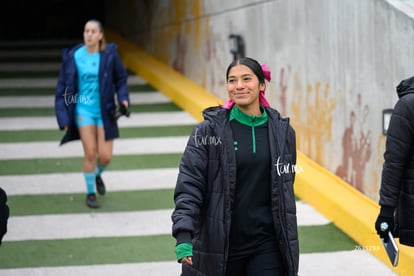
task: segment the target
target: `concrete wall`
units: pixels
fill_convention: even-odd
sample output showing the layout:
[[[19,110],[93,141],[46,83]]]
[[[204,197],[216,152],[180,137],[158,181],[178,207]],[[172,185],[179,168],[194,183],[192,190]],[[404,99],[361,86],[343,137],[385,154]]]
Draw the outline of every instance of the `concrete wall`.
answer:
[[[409,1],[371,0],[357,1],[329,0],[167,0],[129,0],[128,5],[106,0],[107,24],[140,47],[221,98],[226,100],[225,69],[233,57],[230,51],[229,34],[241,35],[245,44],[245,54],[267,64],[272,71],[273,78],[267,90],[267,96],[271,104],[283,114],[290,117],[297,132],[298,146],[303,153],[343,179],[370,198],[377,200],[386,137],[382,136],[382,110],[393,107],[397,99],[395,87],[401,80],[414,74],[414,22]]]

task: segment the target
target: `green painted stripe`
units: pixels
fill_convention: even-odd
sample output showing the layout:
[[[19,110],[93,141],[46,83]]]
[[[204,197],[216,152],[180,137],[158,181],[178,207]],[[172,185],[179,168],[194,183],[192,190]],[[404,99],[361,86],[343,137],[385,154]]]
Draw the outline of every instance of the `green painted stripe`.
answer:
[[[175,260],[175,252],[174,254],[175,241],[171,235],[156,235],[154,236],[120,237],[59,240],[5,242],[3,242],[0,252],[0,268],[16,268],[31,267],[54,266],[87,265],[96,264],[114,264],[144,262],[170,261]]]
[[[53,71],[20,71],[18,72],[0,72],[0,78],[41,78],[58,77],[59,72]]]
[[[85,206],[85,201],[86,187],[85,193],[69,194],[28,195],[8,196],[8,204],[10,208],[11,216],[43,215],[48,214],[67,214],[99,212],[145,211],[143,210],[171,209],[174,207],[173,196],[173,189],[165,189],[132,191],[110,191],[104,196],[97,196],[102,207],[93,211]],[[84,182],[80,182],[79,186],[85,186]]]
[[[168,112],[173,111],[171,112],[178,111],[182,111],[182,109],[178,107],[175,103],[171,102],[167,102],[169,103],[145,104],[132,104],[130,108],[129,108],[131,113],[150,112]]]
[[[174,189],[157,189],[153,190],[144,190],[114,191],[110,191],[104,196],[97,196],[102,207],[93,211],[85,206],[85,193],[61,194],[27,195],[8,195],[8,204],[11,208],[11,216],[24,216],[60,214],[74,214],[95,212],[99,213],[104,212],[139,211],[162,209],[170,209],[174,208],[173,197]],[[85,185],[82,181],[79,185],[83,186]]]
[[[16,63],[23,62],[40,62],[38,63],[45,62],[59,62],[62,60],[60,55],[54,56],[44,56],[40,55],[42,56],[24,56],[20,57],[12,56],[2,56],[2,62],[18,62]]]
[[[145,92],[156,91],[156,89],[152,86],[148,84],[144,84],[140,85],[130,85],[128,86],[128,90],[131,92]]]
[[[194,125],[178,125],[174,126],[154,126],[142,127],[120,128],[120,135],[121,139],[124,138],[156,137],[181,136],[190,135],[191,132]],[[63,135],[63,132],[58,130],[17,130],[15,131],[0,131],[0,143],[32,142],[43,141],[60,141]]]
[[[44,95],[54,95],[55,93],[55,87],[41,88],[5,88],[1,87],[0,90],[0,96],[19,96],[19,95],[23,96]]]
[[[0,118],[17,117],[39,116],[55,116],[55,111],[53,107],[51,108],[45,108],[39,107],[35,108],[31,107],[23,108],[6,108],[4,107],[0,109]]]
[[[60,71],[56,70],[35,71],[28,70],[30,71],[12,71],[0,72],[0,78],[46,78],[53,77],[57,79]],[[128,72],[130,76],[135,76],[135,74],[131,72]]]
[[[0,72],[0,78],[48,78],[52,77],[57,79],[59,74],[59,70],[52,70],[36,71],[28,70],[26,71],[12,71]],[[131,72],[127,72],[131,75],[136,75]]]
[[[2,51],[13,50],[11,51],[22,50],[32,51],[35,50],[60,50],[64,48],[68,47],[68,45],[75,45],[78,43],[82,43],[82,41],[74,40],[61,40],[45,41],[37,40],[29,41],[31,40],[28,40],[24,41],[19,41],[15,43],[12,41],[10,42],[6,41],[0,42],[0,50]]]
[[[299,236],[300,253],[330,252],[344,250],[354,250],[357,243],[339,229],[334,224],[330,223],[330,224],[319,226],[302,226],[298,228]]]
[[[44,95],[54,95],[55,93],[55,87],[49,87],[45,88],[0,88],[0,96],[19,96],[19,95],[23,96]],[[130,92],[143,92],[156,91],[156,89],[155,88],[148,84],[143,84],[141,85],[129,85],[128,88]]]
[[[38,108],[28,107],[26,108],[21,107],[17,108],[0,108],[0,117],[17,117],[40,116],[55,116],[55,111],[54,107],[42,107]],[[171,102],[167,103],[145,104],[134,104],[129,107],[131,113],[152,112],[158,112],[162,111],[166,112],[173,111],[183,111],[178,106]]]
[[[120,128],[120,137],[125,138],[129,138],[150,137],[158,137],[179,136],[183,136],[190,135],[195,125],[175,125],[177,126],[153,127],[128,128]]]
[[[21,160],[0,160],[0,175],[18,175],[39,174],[65,172],[79,172],[81,169],[83,158],[81,157],[71,157],[73,158],[65,157],[61,158],[33,159]],[[109,167],[109,170],[131,170],[153,168],[173,168],[178,167],[182,154],[183,153],[178,153],[174,154],[164,154],[130,155],[115,155]]]
[[[115,238],[95,238],[60,240],[28,241],[10,242],[4,242],[0,251],[0,268],[36,267],[45,266],[58,266],[81,265],[103,264],[110,263],[112,264],[134,262],[146,262],[175,260],[175,256],[174,252],[175,242],[171,235],[158,235],[154,236],[123,237]],[[308,227],[299,227],[299,233],[300,253],[336,252],[334,251],[353,250],[355,247],[355,242],[349,238],[342,232],[332,224]]]
[[[63,135],[63,131],[55,130],[17,130],[15,131],[0,131],[0,143],[26,142],[47,141],[60,141]]]

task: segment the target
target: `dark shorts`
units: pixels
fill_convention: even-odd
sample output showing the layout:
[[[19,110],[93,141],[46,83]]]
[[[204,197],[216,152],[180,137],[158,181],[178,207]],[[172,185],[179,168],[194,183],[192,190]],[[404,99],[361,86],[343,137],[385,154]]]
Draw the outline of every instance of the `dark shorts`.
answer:
[[[281,254],[277,249],[268,251],[232,261],[229,261],[227,264],[226,276],[280,276],[285,275],[285,270]]]

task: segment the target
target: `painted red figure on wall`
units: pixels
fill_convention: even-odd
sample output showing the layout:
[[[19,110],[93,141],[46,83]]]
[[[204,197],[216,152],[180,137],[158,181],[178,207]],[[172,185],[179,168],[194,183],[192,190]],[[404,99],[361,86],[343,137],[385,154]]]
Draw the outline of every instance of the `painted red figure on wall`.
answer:
[[[359,93],[358,98],[358,105],[359,109],[358,114],[351,110],[350,117],[350,125],[346,128],[342,137],[342,146],[343,150],[342,163],[337,167],[336,174],[361,192],[364,192],[364,178],[366,165],[371,157],[371,131],[364,131],[364,125],[369,112],[369,107],[365,104],[362,108],[361,97]]]

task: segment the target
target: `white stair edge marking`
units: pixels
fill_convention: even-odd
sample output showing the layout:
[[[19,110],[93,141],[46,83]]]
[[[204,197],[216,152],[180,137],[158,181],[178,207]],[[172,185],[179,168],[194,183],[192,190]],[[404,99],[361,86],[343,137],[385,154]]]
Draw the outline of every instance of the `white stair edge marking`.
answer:
[[[68,214],[56,215],[20,216],[11,216],[8,221],[8,231],[2,240],[6,241],[39,240],[68,239],[82,238],[103,237],[116,237],[141,236],[171,234],[171,228],[172,224],[171,219],[172,209],[170,210],[131,211],[104,213]],[[84,201],[78,203],[83,205],[87,208]]]
[[[72,214],[50,215],[18,216],[10,216],[8,223],[8,231],[3,239],[6,241],[37,240],[67,239],[78,238],[140,236],[167,234],[171,234],[171,219],[172,209],[170,210],[132,211],[104,213]],[[306,203],[298,204],[298,217],[310,216],[305,222],[309,226],[311,218],[313,220],[312,225],[324,225],[330,222],[325,219]],[[297,225],[302,226],[302,221],[300,218]],[[68,200],[73,200],[72,196],[68,196]],[[83,201],[76,204],[85,204]]]
[[[329,224],[330,222],[328,219],[311,206],[303,201],[300,200],[296,202],[297,212],[297,221],[298,225],[303,226],[309,226],[320,225]]]
[[[130,118],[122,117],[118,120],[118,127],[142,127],[151,126],[155,127],[160,126],[183,125],[192,125],[197,123],[197,120],[185,111],[175,111],[171,112],[153,112],[131,113]],[[0,130],[55,130],[59,132],[56,118],[52,116],[35,116],[31,117],[18,117],[0,118]]]
[[[85,179],[80,171],[76,173],[60,173],[32,175],[10,175],[0,176],[0,180],[1,186],[9,196],[18,195],[36,195],[59,194],[65,194],[82,193],[86,192]],[[109,170],[105,171],[102,175],[104,181],[108,192],[115,191],[141,190],[168,189],[175,187],[178,174],[178,168],[147,169],[137,170],[117,170],[111,171],[109,166]]]
[[[47,158],[83,157],[84,154],[81,142],[77,140],[59,147],[59,141],[49,142],[30,142],[8,143],[0,143],[0,160],[24,159]],[[188,140],[190,136],[172,136],[170,137],[158,137],[138,138],[116,139],[113,144],[113,155],[149,154],[176,153],[183,153]]]
[[[47,96],[0,96],[0,108],[54,108],[55,95],[49,95]],[[130,92],[130,101],[132,105],[137,104],[150,104],[169,103],[172,101],[170,99],[161,93],[156,91],[150,92]]]
[[[368,251],[366,250],[350,250],[348,251],[342,251],[318,253],[302,254],[300,255],[299,270],[299,275],[338,276],[347,276],[351,275],[356,276],[376,275],[387,276],[398,275]]]
[[[58,276],[80,276],[78,275],[87,276],[105,275],[128,276],[134,275],[151,276],[176,276],[181,274],[181,265],[176,261],[171,261],[169,262],[151,262],[135,263],[113,264],[81,266],[48,267],[25,268],[17,269],[0,269],[0,276]]]
[[[9,89],[18,88],[55,88],[57,84],[58,71],[55,78],[48,77],[50,78],[2,78],[0,84],[0,88],[11,88]],[[128,76],[127,85],[139,85],[148,84],[145,80],[138,76],[134,75]]]
[[[358,252],[354,251],[339,251],[337,252],[300,254],[299,271],[299,275],[338,276],[347,276],[351,275],[356,276],[374,275],[389,276],[398,275],[376,258],[370,253],[363,251]],[[181,271],[181,265],[176,261],[164,262],[151,262],[137,263],[115,264],[80,266],[46,267],[11,269],[4,269],[0,270],[0,275],[15,276],[76,276],[80,275],[85,276],[106,275],[109,271],[111,275],[124,276],[136,275],[155,276],[173,276],[180,275]]]

